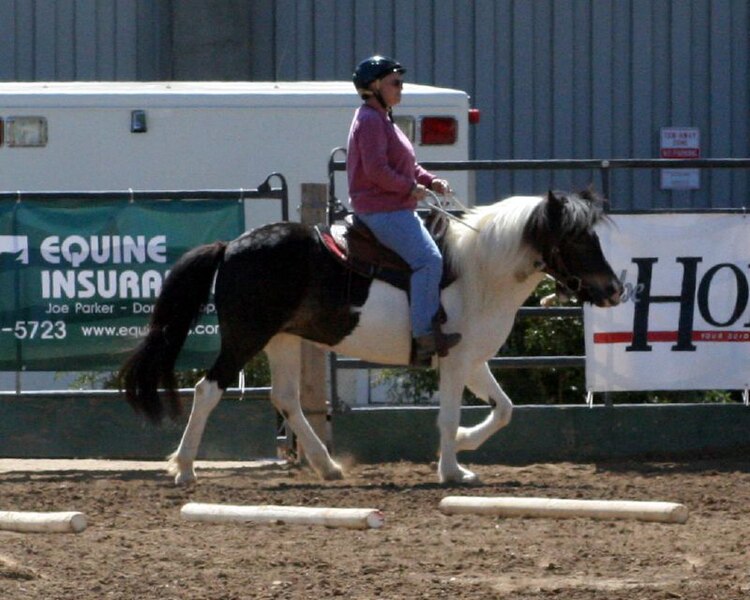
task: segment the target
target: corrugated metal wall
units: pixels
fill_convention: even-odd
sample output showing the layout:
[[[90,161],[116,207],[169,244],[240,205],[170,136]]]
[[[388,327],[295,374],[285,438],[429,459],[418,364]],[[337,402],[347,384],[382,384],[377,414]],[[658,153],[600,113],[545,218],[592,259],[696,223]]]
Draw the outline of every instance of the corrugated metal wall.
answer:
[[[750,3],[746,0],[462,0],[327,0],[269,0],[253,2],[252,34],[268,51],[256,47],[251,57],[253,77],[279,79],[346,78],[357,60],[377,51],[393,55],[410,67],[408,77],[416,81],[466,89],[483,116],[473,135],[473,159],[613,158],[658,158],[660,128],[671,126],[700,128],[702,157],[750,157],[748,114],[750,83]],[[613,203],[619,208],[674,207],[737,207],[748,205],[748,173],[703,172],[701,190],[694,192],[660,192],[658,172],[618,172],[613,178]],[[512,193],[540,192],[549,186],[570,187],[597,180],[593,173],[542,172],[478,174],[478,197],[483,202]]]
[[[89,80],[155,80],[163,78],[170,67],[170,18],[171,2],[167,0],[0,0],[0,22],[2,29],[0,36],[0,81]]]
[[[0,79],[249,79],[264,80],[348,79],[356,61],[377,51],[395,56],[408,66],[411,80],[468,90],[483,116],[472,135],[473,159],[506,159],[659,157],[659,128],[671,126],[700,128],[702,157],[750,157],[748,122],[750,83],[750,2],[744,0],[329,0],[0,0],[0,20],[12,34],[0,36]],[[744,172],[703,173],[699,192],[660,192],[657,172],[641,171],[614,175],[613,204],[619,208],[676,207],[738,207],[748,205],[748,175]],[[593,174],[552,172],[478,173],[478,201],[484,202],[513,193],[537,193],[551,186],[576,187],[598,178]]]

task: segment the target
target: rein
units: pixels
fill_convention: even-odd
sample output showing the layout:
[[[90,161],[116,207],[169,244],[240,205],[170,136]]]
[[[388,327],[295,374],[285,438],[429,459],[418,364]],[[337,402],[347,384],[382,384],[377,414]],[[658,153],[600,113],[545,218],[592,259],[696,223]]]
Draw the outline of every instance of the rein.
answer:
[[[430,197],[432,201],[423,200],[424,203],[431,211],[439,213],[444,219],[448,219],[460,224],[478,233],[479,233],[479,229],[467,223],[462,219],[454,215],[441,206],[441,202],[436,193],[431,190],[427,189],[427,193]],[[454,201],[457,203],[462,210],[466,211],[467,209],[453,196]],[[448,226],[446,220],[443,225],[443,229]]]

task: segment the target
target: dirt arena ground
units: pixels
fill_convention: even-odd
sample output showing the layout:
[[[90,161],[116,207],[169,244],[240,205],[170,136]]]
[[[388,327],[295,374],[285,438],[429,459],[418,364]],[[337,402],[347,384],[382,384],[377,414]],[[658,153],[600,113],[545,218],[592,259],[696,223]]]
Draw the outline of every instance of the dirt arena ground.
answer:
[[[114,463],[69,464],[60,470],[40,470],[37,463],[0,464],[0,510],[54,511],[75,510],[86,513],[90,526],[81,534],[24,534],[0,531],[0,596],[3,600],[204,599],[415,599],[420,598],[477,599],[489,598],[591,600],[731,600],[750,597],[750,460],[726,459],[672,463],[638,462],[603,464],[538,464],[521,467],[476,466],[484,485],[474,488],[443,488],[435,484],[435,465],[408,463],[350,466],[346,481],[324,484],[308,470],[279,464],[251,467],[225,466],[200,472],[197,487],[178,490],[163,472]],[[664,500],[686,503],[691,513],[686,525],[617,521],[529,519],[442,515],[437,507],[441,497],[459,494],[531,496],[598,499]],[[384,528],[373,530],[348,530],[296,525],[205,524],[182,521],[178,511],[187,501],[208,502],[380,508],[387,515]]]

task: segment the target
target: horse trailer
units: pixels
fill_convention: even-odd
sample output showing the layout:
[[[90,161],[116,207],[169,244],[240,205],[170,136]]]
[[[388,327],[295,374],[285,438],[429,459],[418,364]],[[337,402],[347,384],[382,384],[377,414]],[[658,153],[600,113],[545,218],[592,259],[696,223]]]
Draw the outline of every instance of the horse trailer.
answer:
[[[353,112],[360,102],[351,81],[310,82],[60,82],[0,83],[0,172],[4,173],[0,188],[6,191],[200,190],[255,188],[273,171],[284,175],[289,187],[293,221],[302,183],[327,183],[327,164],[333,150],[345,146]],[[403,102],[394,112],[395,122],[412,138],[419,161],[464,160],[469,159],[469,96],[463,91],[406,83]],[[278,202],[255,200],[246,202],[246,228],[280,220]],[[446,173],[458,197],[470,201],[469,175],[462,172]],[[345,190],[345,180],[336,187]]]
[[[334,149],[345,147],[352,114],[361,101],[350,81],[304,82],[6,82],[0,83],[0,191],[11,192],[233,190],[254,189],[273,173],[283,174],[289,189],[290,218],[297,221],[302,183],[328,183],[328,164]],[[419,161],[461,161],[469,159],[470,98],[464,91],[406,83],[403,102],[394,111],[394,119],[411,138]],[[0,372],[0,389],[58,389],[66,384],[49,374]],[[277,199],[244,200],[245,229],[281,220],[283,211]],[[455,171],[441,174],[450,180],[458,198],[473,204],[472,175]],[[336,187],[340,200],[346,200],[346,176],[337,174]]]

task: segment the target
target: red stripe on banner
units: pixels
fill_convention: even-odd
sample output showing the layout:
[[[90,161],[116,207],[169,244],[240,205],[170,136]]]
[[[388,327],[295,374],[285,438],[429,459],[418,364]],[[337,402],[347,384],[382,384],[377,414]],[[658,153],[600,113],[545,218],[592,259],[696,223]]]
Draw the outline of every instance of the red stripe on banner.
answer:
[[[693,331],[691,339],[695,342],[750,342],[750,331]],[[633,332],[601,332],[594,334],[593,338],[594,344],[611,344],[632,343],[633,339]],[[656,343],[663,342],[677,342],[677,331],[655,331],[647,333],[647,341]]]
[[[656,332],[648,332],[647,337],[648,342],[677,342],[677,331],[658,331]]]
[[[600,333],[595,333],[593,337],[594,344],[607,344],[628,343],[632,342],[633,336],[632,332],[609,332],[607,333],[604,332]]]
[[[611,332],[607,333],[598,333],[594,334],[594,343],[605,344],[632,343],[633,339],[633,332]],[[677,342],[677,331],[655,331],[647,333],[647,342]]]

